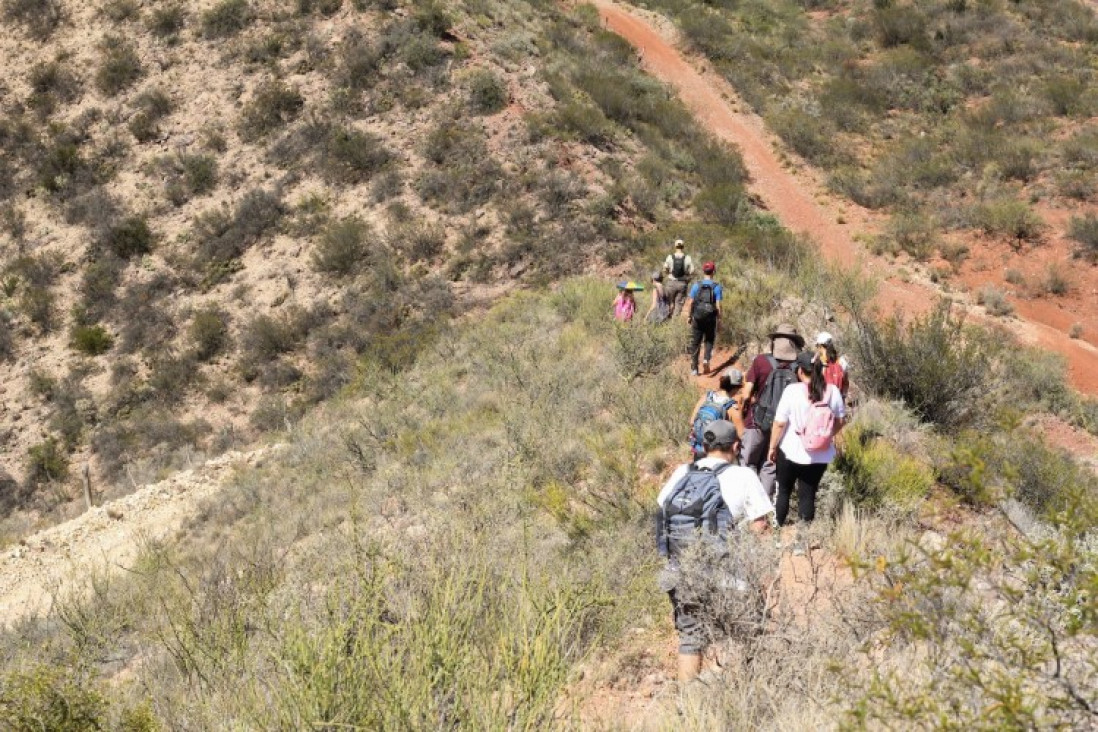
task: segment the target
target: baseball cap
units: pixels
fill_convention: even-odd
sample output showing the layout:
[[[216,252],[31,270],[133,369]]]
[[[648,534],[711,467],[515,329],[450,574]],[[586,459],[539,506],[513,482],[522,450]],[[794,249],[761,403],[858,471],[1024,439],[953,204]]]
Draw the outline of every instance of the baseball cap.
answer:
[[[833,337],[830,333],[825,331],[820,331],[816,336],[815,341],[815,345],[825,345],[832,342]]]
[[[705,274],[713,274],[715,271],[715,263],[711,261],[704,263],[702,269]]]
[[[814,366],[815,354],[810,351],[803,351],[796,357],[796,366],[810,374]]]
[[[737,368],[731,367],[726,369],[723,375],[728,379],[732,386],[738,386],[743,384],[744,374]]]
[[[733,445],[737,438],[737,434],[735,426],[730,422],[726,420],[714,420],[705,426],[703,434],[703,444],[706,450],[717,449]]]
[[[675,240],[674,245],[675,248],[680,249],[684,248],[684,243],[683,239],[680,238]]]

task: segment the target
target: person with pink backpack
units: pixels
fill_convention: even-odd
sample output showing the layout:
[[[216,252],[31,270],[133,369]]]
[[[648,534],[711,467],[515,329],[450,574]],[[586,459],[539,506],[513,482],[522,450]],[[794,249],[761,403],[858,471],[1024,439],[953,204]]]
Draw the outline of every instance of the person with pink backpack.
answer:
[[[817,490],[828,465],[835,457],[834,437],[842,429],[846,417],[844,401],[839,389],[825,381],[823,364],[807,350],[798,355],[795,363],[797,380],[784,389],[775,414],[769,445],[769,459],[776,464],[777,497],[775,504],[778,525],[786,524],[793,485],[798,485],[798,516],[805,523],[814,521]]]
[[[631,322],[636,310],[636,303],[634,293],[632,288],[619,286],[619,292],[613,303],[614,309],[614,316],[618,321],[626,323]]]

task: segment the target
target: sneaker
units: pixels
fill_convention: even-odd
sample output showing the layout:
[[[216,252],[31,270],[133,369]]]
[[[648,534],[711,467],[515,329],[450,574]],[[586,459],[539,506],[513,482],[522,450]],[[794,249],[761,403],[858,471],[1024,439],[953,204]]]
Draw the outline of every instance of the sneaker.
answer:
[[[792,544],[792,556],[805,556],[806,552],[804,545],[801,542],[797,541]]]
[[[699,374],[697,369],[692,369],[690,373],[691,373],[691,376],[698,376]]]
[[[702,373],[706,374],[710,373],[710,362],[708,361],[704,361],[703,364]]]

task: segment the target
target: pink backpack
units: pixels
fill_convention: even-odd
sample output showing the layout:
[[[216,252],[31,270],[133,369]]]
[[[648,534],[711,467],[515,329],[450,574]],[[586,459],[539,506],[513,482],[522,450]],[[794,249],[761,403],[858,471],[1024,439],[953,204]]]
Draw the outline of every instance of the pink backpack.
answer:
[[[808,411],[803,428],[797,432],[805,449],[811,452],[827,450],[831,445],[835,419],[827,398],[827,390],[825,390],[824,399],[820,401],[812,403]],[[809,386],[805,385],[806,394]]]
[[[635,302],[633,299],[619,296],[615,303],[615,317],[620,321],[627,322],[631,320],[635,311]]]

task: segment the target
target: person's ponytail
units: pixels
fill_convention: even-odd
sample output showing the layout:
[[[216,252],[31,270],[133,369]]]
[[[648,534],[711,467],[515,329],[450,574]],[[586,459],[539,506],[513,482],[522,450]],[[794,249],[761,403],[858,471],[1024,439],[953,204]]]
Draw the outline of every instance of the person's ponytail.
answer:
[[[814,403],[823,400],[827,385],[824,375],[824,367],[821,359],[817,359],[813,361],[810,371],[810,381],[808,387],[810,400]]]

